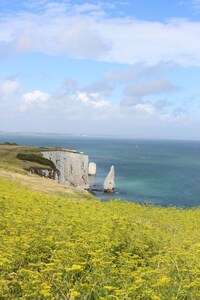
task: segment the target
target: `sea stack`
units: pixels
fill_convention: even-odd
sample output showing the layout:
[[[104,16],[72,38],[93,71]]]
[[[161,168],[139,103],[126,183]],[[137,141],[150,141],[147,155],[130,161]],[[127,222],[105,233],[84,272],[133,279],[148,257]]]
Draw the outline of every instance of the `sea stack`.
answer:
[[[115,188],[115,181],[114,166],[111,166],[111,168],[105,180],[103,185],[104,191],[105,192],[110,193],[114,192]]]
[[[94,176],[96,175],[96,163],[92,162],[89,163],[88,173],[89,175]]]

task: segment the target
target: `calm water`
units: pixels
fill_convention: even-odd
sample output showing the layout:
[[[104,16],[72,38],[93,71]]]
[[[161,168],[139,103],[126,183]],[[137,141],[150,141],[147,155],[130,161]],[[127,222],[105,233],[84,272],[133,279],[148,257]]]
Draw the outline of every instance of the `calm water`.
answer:
[[[25,145],[69,148],[84,152],[89,155],[90,161],[97,162],[97,177],[90,183],[96,185],[97,188],[101,188],[103,181],[109,170],[111,165],[115,165],[116,181],[116,194],[108,195],[100,192],[96,195],[104,200],[112,198],[119,198],[131,201],[144,202],[149,202],[160,205],[165,206],[171,205],[189,207],[200,205],[200,141],[167,141],[115,139],[79,137],[71,137],[63,135],[28,135],[0,134],[0,143],[10,141]]]

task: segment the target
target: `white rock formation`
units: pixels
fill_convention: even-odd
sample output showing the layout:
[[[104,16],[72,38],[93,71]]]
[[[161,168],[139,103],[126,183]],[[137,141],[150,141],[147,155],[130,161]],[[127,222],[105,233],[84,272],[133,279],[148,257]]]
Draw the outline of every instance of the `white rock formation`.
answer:
[[[88,169],[89,175],[94,176],[96,175],[96,163],[92,162],[90,162],[89,165]]]
[[[55,180],[61,184],[69,186],[72,186],[79,189],[88,189],[89,187],[88,172],[88,156],[81,153],[75,152],[69,151],[71,152],[65,151],[46,151],[41,153],[44,155],[42,156],[52,161],[59,172],[56,176]]]
[[[111,166],[111,168],[105,180],[103,185],[104,191],[104,192],[108,192],[109,193],[114,192],[115,188],[115,179],[114,166]]]
[[[44,169],[36,168],[30,168],[29,171],[31,174],[35,174],[40,176],[45,177],[52,179],[57,179],[58,177],[58,172],[55,170]]]

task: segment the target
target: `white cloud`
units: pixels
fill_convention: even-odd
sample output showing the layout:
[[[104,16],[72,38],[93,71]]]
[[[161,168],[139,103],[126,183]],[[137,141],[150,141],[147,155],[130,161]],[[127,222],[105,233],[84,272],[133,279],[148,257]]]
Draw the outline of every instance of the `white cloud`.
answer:
[[[108,70],[100,80],[85,87],[86,90],[90,92],[97,92],[102,94],[106,97],[110,97],[117,87],[121,86],[125,88],[124,94],[134,94],[141,97],[146,95],[160,93],[164,91],[175,90],[174,85],[164,78],[165,73],[174,68],[174,64],[170,63],[160,63],[153,66],[149,66],[143,63],[138,63],[131,66],[122,67]]]
[[[93,4],[86,2],[82,4],[79,4],[75,5],[75,10],[80,13],[84,12],[88,12],[97,11],[101,10],[102,6],[99,2],[99,4]]]
[[[26,122],[29,124],[27,130],[33,131],[40,128],[44,130],[60,131],[77,132],[85,131],[88,132],[93,129],[96,133],[106,132],[107,133],[120,133],[131,132],[132,128],[149,126],[159,122],[182,122],[185,113],[174,109],[170,104],[165,94],[164,100],[159,97],[160,94],[169,92],[175,89],[172,83],[164,78],[165,72],[169,70],[167,65],[160,65],[149,67],[142,64],[138,64],[130,67],[120,67],[107,72],[99,81],[88,86],[81,86],[72,78],[67,78],[60,86],[58,90],[50,93],[46,93],[42,90],[35,90],[24,93],[21,86],[16,96],[14,92],[19,88],[19,84],[17,80],[7,81],[0,85],[1,89],[8,93],[12,91],[9,95],[9,101],[4,101],[5,105],[1,105],[1,123],[7,124],[8,128],[10,128],[7,120],[11,119],[17,130],[19,124]],[[120,101],[123,96],[129,97],[130,103],[124,103],[127,105],[121,105]],[[105,95],[111,93],[113,95]],[[158,96],[154,99],[154,95]],[[134,103],[134,96],[136,101]],[[20,91],[21,97],[19,95]]]
[[[65,27],[57,32],[57,36],[55,39],[55,43],[57,46],[56,52],[58,50],[62,54],[78,58],[99,58],[103,57],[103,54],[109,50],[109,43],[101,37],[98,31],[94,29],[93,25],[87,20],[83,18],[72,18],[69,22],[65,21]]]
[[[34,13],[20,12],[1,19],[0,44],[2,48],[7,47],[19,52],[23,52],[38,51],[44,53],[56,55],[64,55],[77,58],[90,58],[112,62],[132,64],[139,62],[145,62],[150,65],[163,61],[172,61],[182,65],[200,65],[200,43],[198,43],[200,32],[200,22],[195,22],[182,19],[170,20],[164,23],[160,22],[138,21],[134,19],[122,17],[118,18],[113,18],[105,13],[103,2],[97,5],[89,3],[79,4],[74,5],[69,1],[61,3],[56,2],[47,3],[44,1],[42,6]],[[199,3],[197,0],[192,3],[198,7]]]
[[[2,125],[2,118],[3,116],[7,116],[7,119],[11,111],[13,111],[13,108],[19,96],[20,92],[20,86],[19,82],[17,78],[11,78],[9,79],[1,80],[0,83],[0,125]]]
[[[1,97],[5,97],[12,94],[17,93],[19,90],[19,83],[17,79],[6,79],[8,80],[0,81],[0,93]]]
[[[200,45],[197,44],[198,37],[200,34],[200,22],[192,22],[185,20],[173,20],[166,23],[129,20],[126,21],[122,19],[116,21],[110,20],[105,24],[101,24],[101,30],[105,32],[105,38],[112,40],[112,49],[106,58],[111,61],[115,61],[123,63],[134,63],[144,61],[150,65],[155,64],[161,61],[165,62],[168,61],[172,61],[182,65],[200,65]]]
[[[124,91],[124,97],[122,101],[121,100],[122,105],[126,105],[128,106],[135,105],[140,102],[142,101],[145,96],[155,95],[164,93],[168,93],[173,91],[177,89],[172,83],[167,80],[163,79],[155,79],[153,80],[146,80],[133,82],[126,87]]]
[[[76,120],[81,123],[83,122],[90,124],[90,122],[97,122],[96,125],[97,127],[98,121],[102,121],[109,122],[112,120],[114,122],[128,122],[132,123],[134,117],[134,123],[142,120],[144,121],[150,117],[154,115],[158,119],[162,112],[157,106],[157,101],[155,105],[149,102],[138,102],[130,107],[126,106],[121,106],[120,104],[114,103],[103,98],[100,93],[89,92],[83,89],[77,91],[73,93],[69,92],[59,93],[52,94],[50,98],[51,100],[49,104],[49,113],[59,115],[59,118],[64,118],[67,120]],[[164,103],[162,107],[163,110]],[[166,107],[166,101],[165,104]]]
[[[128,86],[127,91],[128,93],[132,93],[137,96],[142,96],[154,94],[161,94],[159,93],[173,91],[175,88],[173,84],[167,80],[162,79],[158,79],[156,80],[140,81],[135,84],[131,85]]]
[[[155,107],[151,104],[145,103],[142,104],[142,103],[135,105],[135,109],[140,112],[142,113],[144,112],[148,114],[152,114],[156,111]]]
[[[30,110],[31,110],[36,107],[42,110],[46,109],[48,100],[50,96],[50,94],[42,92],[43,91],[37,90],[36,91],[27,93],[23,95],[21,101],[20,100],[19,110],[23,112]]]
[[[107,82],[117,82],[121,83],[125,82],[129,82],[130,79],[142,74],[145,73],[145,68],[144,64],[134,64],[136,65],[127,68],[121,69],[112,69],[107,72],[104,77],[104,81]]]
[[[106,108],[110,106],[110,103],[102,98],[101,97],[98,93],[89,93],[81,91],[82,92],[78,91],[72,96],[75,101],[79,101],[81,103],[85,106],[91,107],[91,106],[97,109]]]
[[[78,87],[78,84],[71,79],[67,80],[59,91],[49,94],[39,90],[25,93],[21,95],[21,100],[13,94],[9,94],[10,99],[14,99],[6,106],[2,106],[0,110],[1,118],[1,130],[36,131],[45,131],[77,133],[81,132],[98,134],[119,134],[124,135],[128,134],[134,136],[146,135],[155,136],[159,127],[159,132],[170,132],[166,130],[167,127],[174,128],[182,125],[187,126],[191,121],[190,115],[182,110],[171,107],[166,109],[166,107],[169,103],[166,99],[161,101],[156,100],[154,103],[142,100],[130,106],[122,106],[118,103],[109,101],[98,92],[90,92],[86,89]],[[158,91],[158,86],[166,86],[164,85],[153,85],[156,86],[153,92]],[[73,88],[68,90],[68,83]],[[153,90],[146,89],[149,93]],[[140,88],[138,92],[141,97]],[[3,90],[10,91],[8,88]],[[10,90],[14,91],[14,88]]]
[[[28,52],[36,50],[35,47],[34,41],[34,37],[30,32],[26,32],[26,30],[24,33],[17,37],[16,38],[14,42],[14,47],[16,51],[22,53],[24,52]]]
[[[95,120],[126,120],[126,118],[144,120],[150,116],[155,115],[157,119],[168,110],[173,117],[173,108],[170,102],[166,99],[160,99],[160,95],[175,91],[178,89],[168,80],[163,77],[169,66],[164,64],[160,64],[152,67],[148,67],[141,64],[133,66],[109,71],[98,81],[88,86],[81,87],[72,79],[67,78],[62,87],[62,89],[50,96],[49,108],[54,114],[57,110],[57,115],[64,114],[67,119],[74,120],[83,120],[87,115],[88,119]],[[153,95],[158,97],[150,97],[148,97]]]
[[[105,96],[110,96],[112,93],[114,89],[114,88],[111,83],[111,82],[108,81],[103,78],[103,79],[99,81],[94,83],[95,84],[91,84],[86,87],[86,89],[88,92],[92,92],[97,93],[95,92],[101,93]]]
[[[108,41],[103,38],[98,29],[93,26],[95,22],[85,16],[67,15],[69,14],[57,13],[53,15],[47,10],[41,14],[26,13],[20,14],[14,17],[12,16],[8,17],[1,22],[1,28],[3,29],[0,33],[0,41],[2,45],[7,44],[15,51],[21,53],[38,51],[46,54],[57,55],[64,55],[76,58],[100,58],[104,53],[108,51],[110,46]]]

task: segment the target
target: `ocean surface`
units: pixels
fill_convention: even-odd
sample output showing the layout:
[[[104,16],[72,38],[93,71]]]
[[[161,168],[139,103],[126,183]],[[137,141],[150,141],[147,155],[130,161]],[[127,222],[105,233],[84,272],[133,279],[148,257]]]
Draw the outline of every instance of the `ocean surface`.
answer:
[[[91,184],[97,189],[102,189],[102,184],[112,164],[115,166],[116,184],[116,192],[113,194],[105,194],[102,192],[97,192],[96,196],[105,201],[114,198],[118,198],[129,201],[133,201],[141,203],[153,203],[157,205],[166,206],[191,207],[200,205],[200,141],[189,141],[177,140],[173,141],[163,140],[143,140],[125,139],[103,138],[76,137],[64,135],[39,135],[5,134],[0,134],[0,144],[6,141],[15,142],[21,145],[25,145],[68,148],[83,152],[89,155],[90,161],[97,162],[97,176],[91,179]]]

